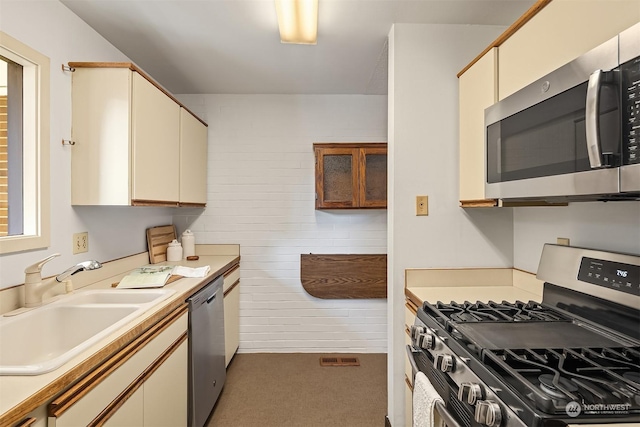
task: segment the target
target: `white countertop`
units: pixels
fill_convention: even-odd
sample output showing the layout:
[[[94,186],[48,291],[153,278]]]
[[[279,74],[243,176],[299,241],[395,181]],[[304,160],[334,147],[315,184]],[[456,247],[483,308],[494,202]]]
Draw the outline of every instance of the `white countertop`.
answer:
[[[183,278],[164,286],[177,291],[167,299],[152,307],[138,317],[78,355],[54,371],[40,375],[30,376],[0,376],[0,425],[5,425],[4,419],[13,408],[19,405],[23,405],[35,396],[40,401],[43,394],[52,394],[48,399],[36,404],[41,405],[45,403],[61,390],[44,390],[50,388],[53,384],[62,381],[82,362],[94,355],[107,346],[118,340],[134,328],[180,299],[183,301],[195,291],[200,285],[205,284],[225,271],[225,267],[234,261],[239,256],[223,255],[200,255],[200,259],[196,261],[166,262],[169,265],[181,265],[192,267],[210,266],[210,271],[208,276],[204,278]],[[103,280],[102,282],[81,289],[75,292],[92,289],[108,288],[114,280]]]

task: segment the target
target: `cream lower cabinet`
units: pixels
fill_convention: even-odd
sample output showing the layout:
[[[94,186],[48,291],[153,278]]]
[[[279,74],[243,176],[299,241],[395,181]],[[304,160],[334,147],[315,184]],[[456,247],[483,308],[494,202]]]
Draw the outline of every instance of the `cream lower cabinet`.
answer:
[[[514,34],[499,46],[499,98],[502,99],[613,37],[623,30],[640,21],[640,0],[553,0]]]
[[[239,346],[239,336],[240,284],[240,271],[239,266],[226,273],[224,279],[224,316],[225,338],[225,363],[228,367]]]
[[[492,48],[476,63],[459,77],[459,198],[461,207],[487,207],[496,206],[496,199],[485,199],[485,165],[484,110],[497,101],[497,77],[498,55],[497,48]]]
[[[57,398],[48,407],[48,427],[59,427],[111,425],[115,426],[165,426],[178,427],[187,425],[188,383],[188,358],[187,335],[188,317],[186,307],[182,307],[151,328]]]

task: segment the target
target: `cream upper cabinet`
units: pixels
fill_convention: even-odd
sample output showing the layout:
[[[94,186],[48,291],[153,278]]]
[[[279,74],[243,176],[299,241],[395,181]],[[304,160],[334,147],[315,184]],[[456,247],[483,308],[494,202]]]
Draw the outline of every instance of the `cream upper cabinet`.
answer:
[[[485,175],[484,109],[497,102],[497,67],[498,55],[497,48],[492,48],[459,78],[459,199],[462,207],[489,206],[495,206],[495,201],[485,199],[484,185]]]
[[[180,202],[186,204],[190,203],[201,204],[205,204],[207,200],[207,127],[184,108],[180,108],[180,173],[179,186]]]
[[[623,30],[640,21],[640,0],[553,0],[521,28],[499,46],[499,99],[502,99],[541,77],[565,64],[616,35]]]
[[[172,97],[132,64],[124,63],[69,63],[75,70],[72,75],[72,173],[72,205],[140,205],[177,206],[181,204],[204,206],[206,202],[206,163],[207,128]]]
[[[180,136],[180,106],[138,73],[133,72],[132,121],[132,200],[147,201],[179,202],[180,166],[176,161],[180,154],[179,140]]]

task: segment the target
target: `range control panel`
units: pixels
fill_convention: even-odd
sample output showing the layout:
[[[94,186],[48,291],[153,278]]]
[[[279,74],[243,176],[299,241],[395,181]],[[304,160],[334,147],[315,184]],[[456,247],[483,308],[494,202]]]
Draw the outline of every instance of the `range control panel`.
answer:
[[[640,297],[640,266],[620,263],[611,261],[596,259],[583,256],[578,275],[578,280],[604,287],[614,289]]]

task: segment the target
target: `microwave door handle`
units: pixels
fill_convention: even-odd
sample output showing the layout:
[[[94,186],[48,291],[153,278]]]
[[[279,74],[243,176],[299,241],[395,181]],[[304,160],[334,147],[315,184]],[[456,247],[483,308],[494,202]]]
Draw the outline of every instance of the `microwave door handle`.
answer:
[[[602,167],[602,151],[599,128],[599,115],[600,91],[602,80],[604,74],[602,70],[597,70],[589,76],[586,100],[585,111],[586,141],[588,154],[591,168],[593,169]]]

